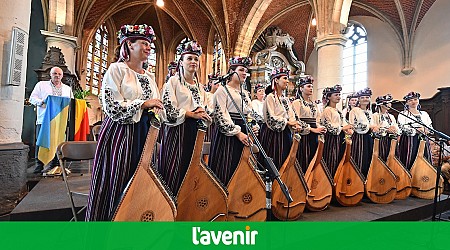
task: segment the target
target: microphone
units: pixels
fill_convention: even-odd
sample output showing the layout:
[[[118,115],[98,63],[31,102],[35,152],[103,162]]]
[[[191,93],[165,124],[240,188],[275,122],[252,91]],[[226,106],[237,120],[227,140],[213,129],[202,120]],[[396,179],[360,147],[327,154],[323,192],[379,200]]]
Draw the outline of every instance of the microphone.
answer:
[[[216,81],[217,82],[212,83],[215,85],[221,83],[219,82],[223,82],[230,78],[234,73],[235,75],[235,72],[233,71],[231,72],[226,74],[222,76],[219,76]]]

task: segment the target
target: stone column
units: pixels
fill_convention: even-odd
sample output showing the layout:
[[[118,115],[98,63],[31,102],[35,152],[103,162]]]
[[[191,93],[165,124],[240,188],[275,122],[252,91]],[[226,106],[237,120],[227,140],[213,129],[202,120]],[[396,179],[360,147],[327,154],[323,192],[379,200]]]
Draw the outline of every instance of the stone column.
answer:
[[[6,84],[10,64],[9,60],[11,52],[10,45],[11,47],[12,28],[16,27],[22,30],[27,34],[24,40],[28,40],[29,29],[30,25],[31,0],[19,0],[17,1],[3,1],[0,10],[0,49],[0,76],[1,74],[0,83],[0,214],[11,211],[15,204],[14,203],[18,200],[25,188],[26,182],[26,172],[28,152],[28,146],[24,145],[21,140],[23,117],[27,59],[28,47],[23,48],[22,74],[20,83],[18,86]]]
[[[47,31],[41,30],[41,34],[44,36],[47,43],[47,51],[52,47],[60,48],[66,62],[67,67],[72,74],[75,74],[75,63],[76,57],[77,41],[77,37],[67,35],[54,32]]]
[[[337,84],[342,84],[343,74],[343,51],[347,38],[343,35],[328,35],[316,40],[316,48],[318,51],[317,80],[317,97],[320,101],[322,94],[322,92],[325,87],[333,86]]]

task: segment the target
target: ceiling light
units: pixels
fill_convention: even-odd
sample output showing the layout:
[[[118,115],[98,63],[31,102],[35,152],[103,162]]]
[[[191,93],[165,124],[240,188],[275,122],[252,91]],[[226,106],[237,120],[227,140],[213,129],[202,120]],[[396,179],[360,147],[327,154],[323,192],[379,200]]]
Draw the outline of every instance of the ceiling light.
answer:
[[[159,7],[163,7],[164,5],[164,1],[162,0],[157,0],[156,3],[157,6]]]

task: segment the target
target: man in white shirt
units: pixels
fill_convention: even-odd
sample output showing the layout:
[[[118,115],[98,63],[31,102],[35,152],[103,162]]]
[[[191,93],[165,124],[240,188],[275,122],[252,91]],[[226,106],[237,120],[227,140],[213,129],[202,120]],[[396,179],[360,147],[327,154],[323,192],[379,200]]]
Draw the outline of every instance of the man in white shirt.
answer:
[[[58,67],[53,67],[50,71],[51,81],[41,81],[36,84],[30,96],[30,102],[36,106],[37,113],[36,126],[36,140],[38,135],[43,121],[44,115],[46,108],[45,100],[49,95],[66,97],[73,98],[73,94],[70,87],[62,83],[63,73],[62,69]],[[44,167],[42,162],[38,160],[38,147],[36,146],[35,154],[36,162],[36,167],[33,173],[41,173]],[[59,164],[56,155],[51,164],[50,162],[51,166],[58,166]]]

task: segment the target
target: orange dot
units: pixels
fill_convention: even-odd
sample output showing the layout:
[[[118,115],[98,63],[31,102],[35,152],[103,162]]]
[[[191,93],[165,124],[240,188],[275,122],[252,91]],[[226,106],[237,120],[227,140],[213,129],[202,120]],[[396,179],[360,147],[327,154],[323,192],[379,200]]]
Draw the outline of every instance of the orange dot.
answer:
[[[246,229],[247,231],[250,230],[250,226],[246,226]]]

